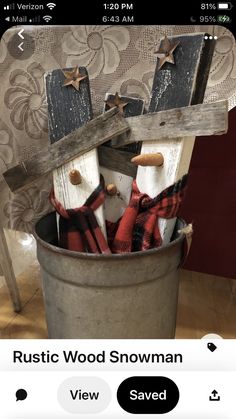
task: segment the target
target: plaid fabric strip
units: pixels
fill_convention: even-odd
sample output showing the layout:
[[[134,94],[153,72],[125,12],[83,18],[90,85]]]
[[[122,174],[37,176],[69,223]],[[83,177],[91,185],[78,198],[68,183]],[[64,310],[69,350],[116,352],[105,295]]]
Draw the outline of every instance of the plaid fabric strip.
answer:
[[[74,251],[83,252],[85,248],[81,234],[78,234],[78,231],[73,224],[70,219],[63,218],[61,215],[59,218],[59,246],[65,249],[74,250]]]
[[[71,250],[82,252],[111,254],[111,253],[106,240],[98,224],[94,212],[105,200],[104,183],[102,178],[101,181],[97,188],[91,194],[82,207],[74,209],[65,209],[59,201],[55,197],[53,189],[50,194],[50,201],[60,216],[59,223],[59,245],[64,248]]]
[[[145,250],[160,246],[162,241],[158,225],[158,218],[160,217],[168,219],[176,216],[180,206],[183,196],[187,181],[187,175],[184,175],[179,181],[162,191],[158,196],[153,199],[147,195],[139,192],[136,181],[133,182],[133,187],[132,194],[129,206],[126,209],[123,216],[120,221],[115,237],[112,244],[112,253],[122,253]]]
[[[184,175],[179,181],[162,191],[158,196],[153,199],[146,194],[140,193],[135,180],[133,186],[131,200],[122,217],[116,223],[106,222],[108,240],[109,246],[97,222],[94,212],[105,200],[104,181],[102,179],[100,184],[90,196],[82,207],[74,209],[70,209],[66,210],[54,196],[54,191],[51,192],[50,197],[51,202],[60,216],[59,225],[60,246],[67,249],[81,252],[100,253],[110,254],[112,249],[112,253],[124,253],[145,250],[160,246],[162,241],[158,225],[158,217],[167,218],[165,219],[176,217],[183,197],[187,181],[187,175]]]

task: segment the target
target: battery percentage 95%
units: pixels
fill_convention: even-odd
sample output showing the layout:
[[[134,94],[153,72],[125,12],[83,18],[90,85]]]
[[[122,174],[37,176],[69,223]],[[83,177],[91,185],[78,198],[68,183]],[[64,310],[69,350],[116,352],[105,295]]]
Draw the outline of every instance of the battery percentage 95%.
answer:
[[[199,19],[201,23],[215,23],[217,22],[217,18],[214,16],[200,16]]]

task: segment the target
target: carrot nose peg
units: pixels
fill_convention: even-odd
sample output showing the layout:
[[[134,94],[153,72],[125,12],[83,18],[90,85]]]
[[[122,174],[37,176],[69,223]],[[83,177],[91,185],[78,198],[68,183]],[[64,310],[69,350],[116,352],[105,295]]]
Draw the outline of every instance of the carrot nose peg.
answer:
[[[141,154],[132,158],[131,161],[131,162],[137,166],[156,166],[158,167],[163,165],[164,163],[164,158],[162,154],[160,153],[150,153],[148,154]]]

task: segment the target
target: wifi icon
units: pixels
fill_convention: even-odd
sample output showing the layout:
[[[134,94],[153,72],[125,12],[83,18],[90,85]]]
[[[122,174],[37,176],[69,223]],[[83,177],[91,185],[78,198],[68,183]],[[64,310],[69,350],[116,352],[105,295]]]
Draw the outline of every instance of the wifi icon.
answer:
[[[47,16],[43,16],[43,19],[46,21],[44,22],[49,22],[52,18],[52,16],[46,15]]]
[[[47,6],[51,11],[56,5],[55,3],[48,3]]]

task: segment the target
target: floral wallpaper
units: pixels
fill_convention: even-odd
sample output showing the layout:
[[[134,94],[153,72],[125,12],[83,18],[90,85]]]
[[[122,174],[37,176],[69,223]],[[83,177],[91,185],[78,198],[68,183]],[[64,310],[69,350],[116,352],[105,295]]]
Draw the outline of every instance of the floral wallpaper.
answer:
[[[230,109],[236,105],[236,50],[234,37],[226,28],[218,26],[132,26],[51,26],[25,27],[25,34],[30,42],[26,54],[19,57],[10,46],[19,29],[15,27],[5,32],[0,43],[0,69],[1,89],[0,114],[0,220],[5,227],[31,232],[35,222],[51,209],[47,198],[51,187],[51,176],[43,177],[20,193],[12,194],[1,176],[7,167],[21,160],[29,158],[48,145],[47,130],[47,107],[44,83],[44,76],[47,71],[57,68],[71,67],[77,65],[87,67],[89,73],[94,116],[102,112],[106,92],[113,92],[117,91],[121,94],[144,98],[148,105],[156,61],[155,51],[158,47],[162,37],[195,32],[206,32],[217,37],[217,41],[205,97],[206,102],[228,98]]]
[[[94,79],[100,75],[100,73],[107,74],[115,73],[121,61],[120,52],[126,50],[130,42],[130,35],[128,29],[114,26],[73,26],[71,31],[65,34],[62,39],[62,51],[67,54],[66,66],[73,67],[78,64],[78,60],[81,60],[87,68],[89,73],[90,79]]]
[[[7,89],[4,98],[4,102],[6,107],[10,112],[9,116],[12,124],[17,130],[25,131],[28,136],[33,139],[39,139],[43,137],[44,133],[47,133],[47,109],[45,92],[41,82],[45,71],[39,63],[34,62],[28,66],[26,70],[18,69],[12,71],[9,78],[9,85],[12,86]]]

